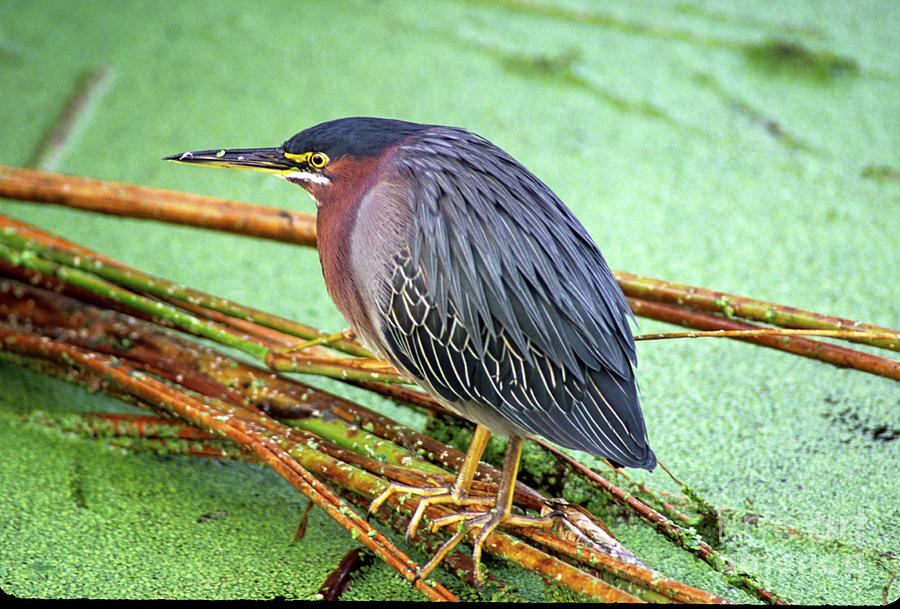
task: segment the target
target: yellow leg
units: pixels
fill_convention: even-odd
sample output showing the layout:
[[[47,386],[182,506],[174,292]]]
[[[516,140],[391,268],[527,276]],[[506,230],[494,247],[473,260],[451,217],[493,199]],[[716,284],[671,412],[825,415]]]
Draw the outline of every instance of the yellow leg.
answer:
[[[406,538],[413,538],[428,506],[439,504],[451,504],[459,506],[484,506],[478,510],[466,510],[433,520],[429,529],[433,532],[448,525],[459,524],[458,530],[419,571],[418,577],[425,578],[470,532],[478,531],[473,543],[473,556],[476,580],[481,583],[480,561],[483,543],[494,529],[505,522],[521,526],[535,526],[546,527],[552,525],[552,518],[534,518],[511,515],[511,511],[518,468],[522,452],[523,438],[511,435],[507,448],[497,497],[475,496],[470,494],[473,479],[490,434],[488,429],[479,425],[455,481],[447,487],[417,487],[406,485],[392,484],[372,502],[368,511],[373,514],[393,493],[402,492],[420,496],[419,504],[407,528]]]
[[[467,452],[451,490],[451,494],[461,496],[467,494],[470,490],[473,479],[490,436],[491,431],[481,425],[477,425],[474,435]]]
[[[419,570],[419,577],[425,578],[455,546],[472,531],[479,531],[473,542],[473,552],[472,557],[475,564],[475,580],[480,584],[482,580],[480,565],[483,544],[492,531],[501,524],[512,520],[520,524],[547,526],[553,522],[549,519],[538,519],[519,517],[510,517],[518,468],[521,457],[523,438],[511,435],[507,448],[498,492],[493,509],[486,511],[464,511],[434,520],[431,526],[431,531],[456,523],[460,523],[460,527],[456,534],[441,547],[433,558]],[[463,475],[461,470],[457,483]]]

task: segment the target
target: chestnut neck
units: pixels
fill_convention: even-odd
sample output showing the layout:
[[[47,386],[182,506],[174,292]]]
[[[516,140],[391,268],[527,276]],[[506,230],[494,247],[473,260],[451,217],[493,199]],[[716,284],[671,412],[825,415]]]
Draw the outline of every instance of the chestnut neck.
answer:
[[[317,235],[319,255],[326,286],[332,299],[347,321],[361,336],[371,335],[372,330],[369,326],[368,314],[354,277],[354,265],[351,259],[351,241],[357,218],[359,204],[376,182],[385,162],[393,153],[395,149],[390,149],[381,155],[359,159],[348,157],[336,160],[329,169],[329,173],[333,176],[331,184],[326,186],[312,185],[310,191],[319,204],[317,215]]]

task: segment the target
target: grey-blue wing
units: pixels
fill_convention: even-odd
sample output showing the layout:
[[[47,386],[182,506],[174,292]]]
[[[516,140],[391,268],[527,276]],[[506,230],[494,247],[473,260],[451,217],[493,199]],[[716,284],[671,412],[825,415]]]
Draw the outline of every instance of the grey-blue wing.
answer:
[[[602,256],[582,226],[549,189],[514,160],[488,142],[461,130],[440,129],[433,137],[422,137],[404,146],[415,152],[407,157],[409,187],[419,230],[409,235],[409,250],[396,256],[382,330],[392,359],[414,376],[424,381],[448,402],[473,402],[495,411],[519,429],[538,435],[560,445],[604,456],[619,464],[652,469],[657,461],[648,444],[633,371],[635,348],[628,323],[630,310]]]

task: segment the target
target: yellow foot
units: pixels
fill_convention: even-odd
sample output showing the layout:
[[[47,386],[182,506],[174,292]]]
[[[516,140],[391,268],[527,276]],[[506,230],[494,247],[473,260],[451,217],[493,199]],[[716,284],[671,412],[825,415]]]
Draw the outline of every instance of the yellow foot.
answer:
[[[406,540],[413,539],[423,518],[425,510],[432,505],[449,503],[458,506],[479,505],[490,506],[494,504],[494,498],[489,496],[474,496],[470,494],[457,491],[454,485],[427,487],[421,487],[392,483],[388,488],[372,501],[369,508],[369,514],[374,514],[389,497],[394,494],[409,494],[418,496],[420,500],[407,528],[406,533]]]
[[[523,527],[531,527],[548,528],[553,525],[553,516],[539,517],[532,517],[516,515],[505,513],[495,508],[488,511],[464,511],[436,519],[431,522],[430,531],[434,532],[441,528],[457,524],[457,532],[439,549],[431,560],[419,569],[418,576],[424,579],[442,561],[444,557],[460,543],[463,539],[471,534],[476,533],[471,542],[473,547],[472,558],[474,565],[474,575],[476,583],[479,587],[483,582],[483,576],[480,564],[483,544],[492,532],[501,525],[513,525]]]
[[[445,526],[456,525],[457,531],[418,572],[417,577],[424,578],[467,536],[474,533],[473,544],[474,577],[479,586],[482,582],[480,563],[483,543],[498,526],[508,524],[524,527],[551,527],[555,514],[535,518],[511,514],[516,476],[523,440],[521,436],[510,435],[496,498],[484,495],[475,495],[470,490],[480,458],[491,432],[479,423],[456,479],[452,484],[427,487],[419,487],[393,483],[371,503],[368,514],[374,514],[386,500],[396,493],[419,496],[419,502],[406,531],[407,540],[414,538],[426,510],[430,506],[444,504],[476,508],[433,519],[429,531],[434,532]]]
[[[396,484],[391,485],[371,503],[369,510],[369,514],[374,514],[393,493],[419,495],[419,502],[407,528],[406,535],[407,541],[414,538],[424,516],[424,512],[430,505],[449,504],[459,506],[480,506],[480,510],[467,510],[437,518],[431,521],[428,530],[433,533],[444,527],[456,525],[456,531],[452,537],[446,541],[431,559],[417,573],[417,578],[424,578],[464,539],[472,533],[476,533],[472,541],[473,548],[474,576],[479,586],[483,581],[480,565],[483,545],[488,536],[499,526],[508,524],[513,526],[548,528],[552,526],[555,513],[542,517],[531,517],[511,514],[508,510],[496,509],[497,498],[488,496],[478,496],[457,491],[454,485],[431,487],[420,487]]]

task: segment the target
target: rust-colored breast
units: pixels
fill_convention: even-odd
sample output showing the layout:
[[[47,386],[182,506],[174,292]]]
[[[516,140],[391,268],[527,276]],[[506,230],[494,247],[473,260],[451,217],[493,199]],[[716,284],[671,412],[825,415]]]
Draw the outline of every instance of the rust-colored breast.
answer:
[[[402,246],[404,236],[398,233],[397,227],[404,222],[398,217],[407,203],[399,200],[389,163],[393,150],[389,150],[385,155],[370,159],[356,160],[347,158],[336,160],[328,172],[335,177],[327,192],[313,193],[320,205],[317,217],[318,246],[323,273],[330,296],[349,324],[371,347],[380,348],[380,333],[372,319],[384,274],[397,248]]]

